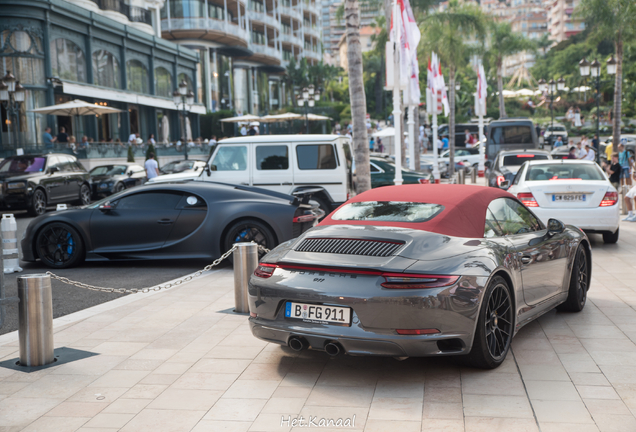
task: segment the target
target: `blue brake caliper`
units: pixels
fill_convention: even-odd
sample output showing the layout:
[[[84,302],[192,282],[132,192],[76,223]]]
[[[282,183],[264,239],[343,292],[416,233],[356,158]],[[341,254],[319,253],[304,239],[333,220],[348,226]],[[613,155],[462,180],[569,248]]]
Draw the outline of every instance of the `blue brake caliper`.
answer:
[[[248,230],[246,229],[242,231],[238,234],[238,235],[235,240],[235,242],[239,242],[247,236]]]
[[[73,239],[70,233],[67,233],[67,241],[68,239],[67,246],[67,253],[72,256],[74,248],[74,244]]]

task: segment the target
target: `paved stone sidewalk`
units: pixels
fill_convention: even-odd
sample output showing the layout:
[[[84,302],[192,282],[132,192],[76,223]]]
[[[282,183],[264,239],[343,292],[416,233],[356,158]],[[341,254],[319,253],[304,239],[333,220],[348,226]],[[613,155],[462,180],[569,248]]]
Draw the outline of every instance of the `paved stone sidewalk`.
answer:
[[[246,317],[229,313],[233,305],[233,280],[231,270],[222,270],[175,289],[149,296],[137,294],[56,321],[55,343],[61,359],[57,365],[30,374],[0,366],[0,432],[17,431],[93,432],[110,431],[138,432],[189,431],[304,431],[310,420],[319,425],[322,418],[349,421],[351,428],[318,428],[318,430],[413,431],[536,431],[549,432],[636,431],[636,293],[633,288],[636,272],[636,224],[624,223],[618,245],[604,245],[598,236],[593,236],[593,279],[588,304],[581,314],[551,312],[518,333],[507,361],[494,372],[461,368],[444,359],[392,359],[343,356],[331,359],[321,352],[298,353],[252,338]],[[0,337],[0,363],[7,367],[18,356],[16,333]],[[64,364],[70,349],[97,354]]]

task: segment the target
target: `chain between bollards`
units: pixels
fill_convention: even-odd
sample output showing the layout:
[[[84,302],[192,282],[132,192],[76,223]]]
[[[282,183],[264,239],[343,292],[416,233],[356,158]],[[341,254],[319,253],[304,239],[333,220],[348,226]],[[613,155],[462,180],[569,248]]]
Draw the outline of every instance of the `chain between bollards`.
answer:
[[[102,292],[123,294],[132,293],[147,293],[153,291],[159,291],[162,289],[168,289],[172,287],[177,286],[185,282],[188,282],[194,278],[200,276],[203,272],[211,270],[213,267],[217,266],[226,259],[238,248],[235,244],[234,246],[210,264],[194,273],[167,284],[144,288],[111,288],[95,286],[81,282],[71,280],[71,279],[57,275],[49,271],[45,273],[52,278],[66,284],[85,289]],[[257,245],[259,251],[268,253],[270,250],[261,245]]]

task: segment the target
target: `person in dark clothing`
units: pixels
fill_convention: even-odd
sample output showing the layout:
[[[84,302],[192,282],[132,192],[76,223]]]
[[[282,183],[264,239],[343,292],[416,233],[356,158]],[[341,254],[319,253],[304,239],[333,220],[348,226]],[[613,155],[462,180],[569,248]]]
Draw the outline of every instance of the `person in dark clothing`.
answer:
[[[64,127],[60,127],[60,132],[56,135],[57,142],[62,143],[67,143],[68,141],[68,135],[66,132]]]
[[[606,169],[609,176],[610,183],[618,190],[620,184],[621,170],[622,170],[621,166],[618,162],[618,153],[612,153],[611,164],[608,165]]]
[[[566,159],[578,159],[577,154],[577,147],[573,146],[571,146],[568,154],[565,158]]]

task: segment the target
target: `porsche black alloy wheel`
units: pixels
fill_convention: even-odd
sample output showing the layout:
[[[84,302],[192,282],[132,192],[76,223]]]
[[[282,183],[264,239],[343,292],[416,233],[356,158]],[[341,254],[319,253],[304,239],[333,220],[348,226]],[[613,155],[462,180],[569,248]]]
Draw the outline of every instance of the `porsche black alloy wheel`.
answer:
[[[496,276],[490,283],[485,292],[480,313],[472,348],[466,359],[468,364],[474,367],[489,369],[497,368],[504,361],[509,349],[513,334],[514,308],[509,286],[502,277]]]
[[[37,235],[36,240],[35,249],[40,260],[47,266],[53,268],[66,268],[74,266],[80,263],[84,258],[84,247],[83,242],[78,232],[70,226],[63,223],[53,223],[43,227]]]
[[[33,216],[38,216],[43,214],[46,212],[47,200],[45,192],[41,189],[37,189],[34,193],[31,200],[31,205],[28,210],[29,214]]]
[[[90,204],[91,200],[91,190],[89,186],[85,184],[83,184],[80,188],[80,200],[79,198],[80,205],[86,205]]]
[[[224,248],[223,253],[233,247],[233,243],[250,242],[254,241],[257,244],[269,249],[271,249],[276,245],[274,236],[270,229],[266,225],[259,221],[251,219],[236,222],[230,226],[226,232],[224,243]],[[259,258],[265,254],[259,251]]]
[[[556,308],[560,311],[579,312],[584,308],[587,297],[587,292],[589,288],[590,276],[586,250],[582,245],[579,245],[576,253],[571,276],[567,300]]]

